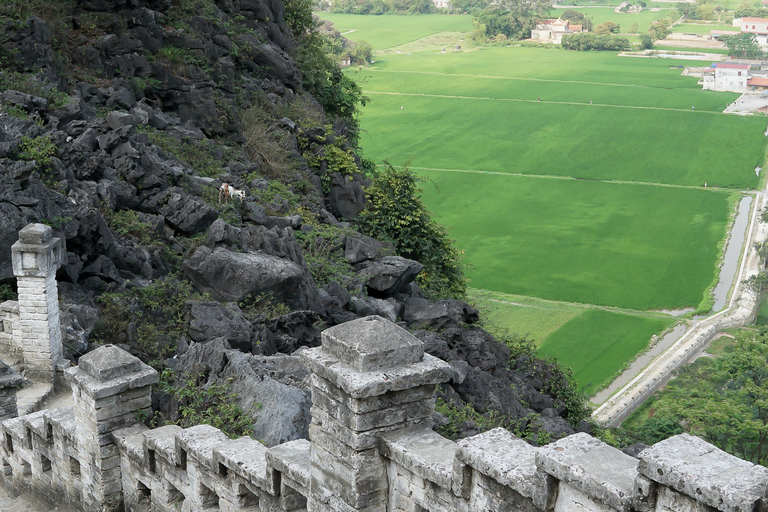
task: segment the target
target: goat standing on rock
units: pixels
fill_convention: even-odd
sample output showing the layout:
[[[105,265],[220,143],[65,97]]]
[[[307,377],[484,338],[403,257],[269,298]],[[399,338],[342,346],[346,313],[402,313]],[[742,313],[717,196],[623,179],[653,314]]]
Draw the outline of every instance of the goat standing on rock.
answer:
[[[245,191],[243,190],[237,189],[227,183],[222,183],[219,190],[218,202],[221,203],[222,197],[224,197],[224,202],[228,203],[230,198],[236,198],[242,203],[245,198]]]

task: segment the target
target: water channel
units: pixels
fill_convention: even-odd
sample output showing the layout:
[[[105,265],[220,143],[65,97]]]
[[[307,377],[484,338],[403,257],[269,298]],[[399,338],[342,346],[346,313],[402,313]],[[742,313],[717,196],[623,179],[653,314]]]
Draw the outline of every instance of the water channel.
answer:
[[[720,270],[718,283],[713,291],[714,303],[711,313],[716,313],[724,308],[727,302],[729,291],[735,280],[740,264],[740,258],[745,239],[750,217],[750,208],[754,197],[745,195],[740,201],[734,223]],[[595,395],[590,401],[596,405],[600,405],[639,374],[650,362],[681,338],[689,328],[705,317],[694,317],[691,323],[684,323],[678,325],[664,336],[646,352],[637,357],[624,372],[620,375],[607,387]]]

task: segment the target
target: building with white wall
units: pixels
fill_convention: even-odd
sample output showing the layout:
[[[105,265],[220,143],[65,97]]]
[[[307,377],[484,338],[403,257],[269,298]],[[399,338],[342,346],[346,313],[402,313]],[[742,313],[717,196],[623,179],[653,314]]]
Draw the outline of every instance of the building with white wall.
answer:
[[[567,20],[563,20],[559,19],[549,19],[537,21],[536,28],[531,31],[531,39],[546,43],[561,44],[563,35],[574,33],[581,33],[584,26],[572,24]]]
[[[743,17],[740,22],[740,29],[742,33],[754,33],[758,42],[763,50],[764,51],[768,51],[768,19],[764,18],[750,17]]]
[[[712,65],[712,70],[704,73],[699,83],[703,86],[703,90],[723,91],[743,93],[747,91],[748,81],[752,77],[749,64],[717,63]]]

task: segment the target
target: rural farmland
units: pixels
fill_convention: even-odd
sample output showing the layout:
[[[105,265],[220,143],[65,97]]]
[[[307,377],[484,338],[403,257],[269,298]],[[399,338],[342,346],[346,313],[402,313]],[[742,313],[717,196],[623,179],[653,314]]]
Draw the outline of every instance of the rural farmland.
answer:
[[[657,335],[674,325],[677,319],[665,311],[708,311],[727,232],[741,191],[756,189],[760,178],[752,170],[765,159],[765,118],[730,116],[721,113],[739,94],[702,91],[697,78],[681,76],[680,60],[624,58],[608,52],[570,52],[553,48],[511,47],[476,48],[462,41],[463,49],[405,51],[416,46],[410,27],[399,39],[389,32],[372,67],[349,69],[371,101],[364,109],[362,147],[375,164],[407,165],[424,178],[424,200],[465,252],[472,296],[499,329],[532,336],[543,355],[555,356],[571,368],[583,390],[594,392],[606,384]],[[330,15],[341,31],[362,40],[373,39],[408,16],[373,17]],[[431,35],[456,30],[456,16],[443,16],[452,26],[430,25]]]

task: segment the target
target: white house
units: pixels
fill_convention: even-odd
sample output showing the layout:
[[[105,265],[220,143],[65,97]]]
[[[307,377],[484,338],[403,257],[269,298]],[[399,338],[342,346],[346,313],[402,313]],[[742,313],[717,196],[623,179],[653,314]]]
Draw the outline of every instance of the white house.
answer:
[[[741,18],[740,27],[742,33],[752,33],[756,35],[757,40],[763,51],[768,50],[768,19],[764,18],[748,17]]]
[[[712,65],[711,71],[706,71],[703,75],[699,83],[703,85],[703,90],[708,90],[734,92],[742,93],[747,91],[748,82],[751,77],[749,64],[717,63]]]
[[[579,33],[583,31],[582,25],[576,25],[572,24],[567,20],[557,19],[549,19],[537,21],[536,28],[532,30],[531,39],[536,40],[540,42],[547,43],[561,44],[563,35],[574,33]]]
[[[432,0],[432,2],[435,6],[437,8],[441,8],[450,9],[450,0]]]

